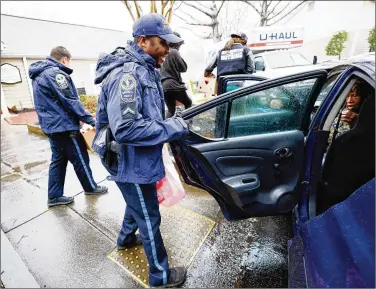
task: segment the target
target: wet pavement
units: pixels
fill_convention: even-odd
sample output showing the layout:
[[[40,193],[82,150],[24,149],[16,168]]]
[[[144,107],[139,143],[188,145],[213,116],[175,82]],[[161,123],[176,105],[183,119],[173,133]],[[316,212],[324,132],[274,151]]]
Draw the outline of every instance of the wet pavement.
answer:
[[[26,125],[11,126],[2,119],[1,127],[1,227],[35,279],[41,287],[87,287],[106,288],[143,287],[125,271],[107,256],[116,247],[116,238],[124,213],[125,203],[115,183],[105,180],[107,174],[96,155],[89,153],[94,178],[97,182],[109,187],[109,193],[102,196],[87,196],[82,193],[82,188],[70,163],[68,166],[65,189],[65,195],[75,196],[75,202],[69,206],[65,206],[48,209],[46,205],[47,195],[48,168],[51,155],[48,140],[43,137],[28,134]],[[257,218],[234,222],[229,222],[225,220],[216,202],[208,193],[186,185],[187,196],[178,204],[217,223],[195,256],[189,268],[185,288],[198,287],[287,287],[287,241],[290,236],[290,220],[288,216]]]

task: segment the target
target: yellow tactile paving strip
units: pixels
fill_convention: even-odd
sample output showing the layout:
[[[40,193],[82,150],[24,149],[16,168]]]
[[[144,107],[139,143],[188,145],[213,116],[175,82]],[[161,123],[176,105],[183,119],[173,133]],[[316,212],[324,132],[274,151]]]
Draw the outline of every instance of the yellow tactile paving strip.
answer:
[[[215,225],[214,221],[204,216],[198,214],[179,205],[176,205],[168,208],[161,206],[160,211],[162,216],[161,231],[164,242],[169,258],[169,263],[170,267],[179,266],[183,266],[188,267],[191,263],[207,237]],[[116,248],[107,256],[115,262],[145,287],[149,287],[148,274],[148,269],[149,265],[142,246],[118,251]]]

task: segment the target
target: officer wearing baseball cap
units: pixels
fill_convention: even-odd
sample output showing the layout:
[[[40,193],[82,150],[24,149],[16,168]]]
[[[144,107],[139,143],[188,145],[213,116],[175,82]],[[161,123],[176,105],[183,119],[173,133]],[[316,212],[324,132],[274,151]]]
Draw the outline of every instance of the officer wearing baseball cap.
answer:
[[[149,263],[149,282],[151,286],[178,287],[186,280],[186,269],[182,267],[169,268],[167,253],[161,236],[160,227],[161,218],[157,196],[156,183],[166,175],[162,158],[162,148],[164,143],[180,139],[189,132],[187,124],[182,118],[175,116],[164,120],[165,106],[161,77],[158,70],[169,52],[169,45],[184,41],[174,34],[162,15],[151,13],[138,19],[133,26],[133,33],[134,41],[129,41],[127,47],[123,49],[118,48],[112,53],[98,59],[95,84],[103,83],[98,102],[96,117],[97,132],[93,142],[93,149],[102,157],[102,162],[111,174],[125,199],[126,207],[123,223],[117,239],[117,245],[119,250],[142,244]],[[106,162],[107,148],[105,132],[110,132],[111,137],[117,142],[119,149],[119,154],[114,163],[110,164]],[[137,228],[141,234],[136,235]]]
[[[231,39],[226,43],[225,47],[218,52],[217,56],[212,63],[211,62],[205,70],[204,76],[208,77],[213,76],[212,72],[216,66],[217,68],[217,79],[221,76],[235,74],[246,74],[255,72],[254,62],[254,58],[253,54],[250,49],[246,47],[247,42],[248,38],[245,33],[240,32],[231,34]]]

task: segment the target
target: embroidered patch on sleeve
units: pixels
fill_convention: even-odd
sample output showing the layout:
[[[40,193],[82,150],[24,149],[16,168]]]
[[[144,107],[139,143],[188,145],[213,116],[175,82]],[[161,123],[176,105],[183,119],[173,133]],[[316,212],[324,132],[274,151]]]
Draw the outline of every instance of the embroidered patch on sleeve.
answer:
[[[130,74],[125,74],[121,79],[119,87],[121,100],[125,103],[131,103],[135,101],[136,99],[136,90],[137,82],[135,78]]]
[[[61,89],[65,89],[68,88],[68,83],[64,75],[60,74],[57,74],[56,77],[56,81],[58,85]]]

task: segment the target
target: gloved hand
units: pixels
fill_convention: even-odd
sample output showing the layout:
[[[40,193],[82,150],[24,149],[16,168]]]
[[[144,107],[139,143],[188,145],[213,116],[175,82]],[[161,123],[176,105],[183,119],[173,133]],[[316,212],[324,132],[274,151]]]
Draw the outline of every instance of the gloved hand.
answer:
[[[81,133],[84,133],[90,130],[94,129],[94,127],[88,124],[83,124],[82,128],[80,129]]]
[[[215,78],[215,75],[211,72],[209,72],[205,71],[204,73],[204,77],[213,78]]]
[[[184,121],[187,125],[188,127],[189,130],[192,124],[192,119],[186,120],[185,118]]]

